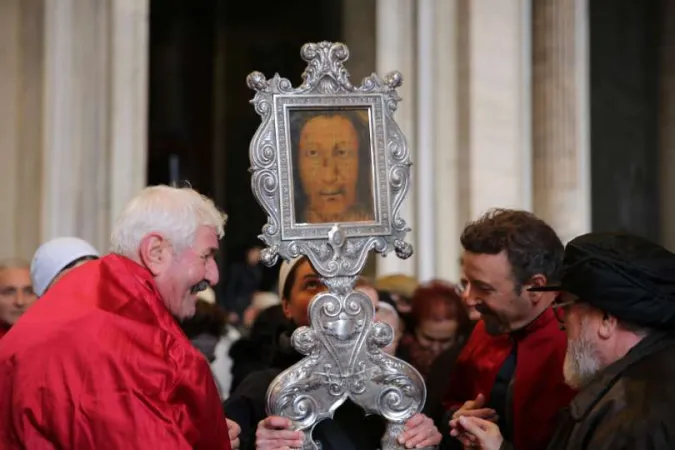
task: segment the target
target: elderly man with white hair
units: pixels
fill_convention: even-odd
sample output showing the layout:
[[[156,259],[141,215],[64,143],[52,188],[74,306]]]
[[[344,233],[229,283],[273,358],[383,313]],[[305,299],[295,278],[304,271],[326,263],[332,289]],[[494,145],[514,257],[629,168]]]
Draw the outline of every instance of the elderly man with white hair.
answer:
[[[82,266],[52,286],[4,338],[0,350],[0,448],[5,449],[178,449],[229,449],[237,447],[236,435],[232,446],[217,390],[206,360],[190,343],[176,321],[194,315],[198,292],[218,282],[219,273],[214,257],[224,233],[225,215],[216,208],[211,200],[188,188],[153,186],[145,189],[127,205],[114,227],[111,238],[112,253]]]

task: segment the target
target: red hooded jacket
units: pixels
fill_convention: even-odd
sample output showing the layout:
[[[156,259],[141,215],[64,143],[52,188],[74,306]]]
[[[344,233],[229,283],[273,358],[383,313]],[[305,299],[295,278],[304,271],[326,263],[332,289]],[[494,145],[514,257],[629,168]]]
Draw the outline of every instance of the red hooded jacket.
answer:
[[[566,334],[561,330],[551,307],[524,329],[508,335],[492,336],[487,333],[483,321],[479,321],[459,356],[451,376],[447,400],[445,404],[446,409],[458,408],[466,401],[475,399],[477,395],[483,393],[487,403],[498,372],[511,352],[513,345],[517,345],[517,355],[516,366],[512,381],[512,405],[510,405],[513,443],[517,450],[545,450],[556,428],[558,412],[569,404],[576,393],[564,383],[563,366],[567,343]]]
[[[29,309],[0,342],[0,448],[41,450],[66,448],[79,450],[134,449],[190,450],[195,449],[230,450],[227,426],[216,387],[206,360],[190,343],[162,302],[152,276],[148,270],[125,258],[115,255],[109,255],[97,261],[90,262],[68,273]]]

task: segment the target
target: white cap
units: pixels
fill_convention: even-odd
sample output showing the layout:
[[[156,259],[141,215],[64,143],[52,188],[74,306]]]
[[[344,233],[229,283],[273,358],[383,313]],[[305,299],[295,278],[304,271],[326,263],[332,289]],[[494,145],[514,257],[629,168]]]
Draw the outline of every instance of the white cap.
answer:
[[[87,242],[81,239],[73,237],[59,237],[51,240],[41,245],[35,253],[30,268],[32,282],[34,291],[38,297],[42,296],[57,275],[67,266],[77,260],[86,257],[99,257],[98,251]]]
[[[261,291],[253,294],[251,304],[252,308],[259,310],[263,310],[276,305],[280,304],[280,299],[278,295],[272,292],[265,292]]]
[[[280,268],[278,283],[279,294],[279,298],[283,300],[283,295],[286,282],[289,275],[293,268],[306,257],[302,256],[299,256],[295,258],[288,261],[284,260]]]

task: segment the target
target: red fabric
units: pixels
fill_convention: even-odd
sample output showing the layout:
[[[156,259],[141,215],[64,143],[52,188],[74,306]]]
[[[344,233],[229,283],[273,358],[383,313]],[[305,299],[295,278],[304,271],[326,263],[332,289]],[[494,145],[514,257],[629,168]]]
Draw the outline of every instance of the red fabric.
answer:
[[[513,383],[513,404],[511,409],[513,416],[513,445],[519,450],[545,450],[555,430],[558,411],[570,403],[576,392],[565,384],[563,376],[563,364],[567,342],[566,334],[561,330],[552,310],[549,308],[537,319],[526,328],[510,335],[492,336],[486,333],[483,321],[479,321],[457,361],[451,376],[448,396],[445,405],[447,409],[456,408],[462,405],[465,401],[474,399],[481,392],[489,402],[490,393],[498,372],[510,353],[513,345],[517,345],[517,360]]]
[[[6,335],[10,328],[3,323],[0,323],[0,339],[1,339]]]
[[[89,263],[70,272],[33,305],[0,343],[0,448],[41,450],[66,448],[80,450],[139,449],[207,449],[230,450],[227,428],[218,393],[207,362],[190,343],[163,304],[151,275],[146,269],[123,257],[110,255]]]

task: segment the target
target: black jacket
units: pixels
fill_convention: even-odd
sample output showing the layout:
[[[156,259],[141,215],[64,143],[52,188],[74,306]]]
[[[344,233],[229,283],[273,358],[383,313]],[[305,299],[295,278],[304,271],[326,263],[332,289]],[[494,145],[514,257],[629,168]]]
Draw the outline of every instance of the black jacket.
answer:
[[[660,450],[675,449],[675,336],[656,332],[644,339],[628,352],[626,356],[612,364],[596,376],[593,381],[578,394],[564,412],[561,422],[548,447],[549,450]],[[511,449],[511,445],[504,443],[502,450]]]

